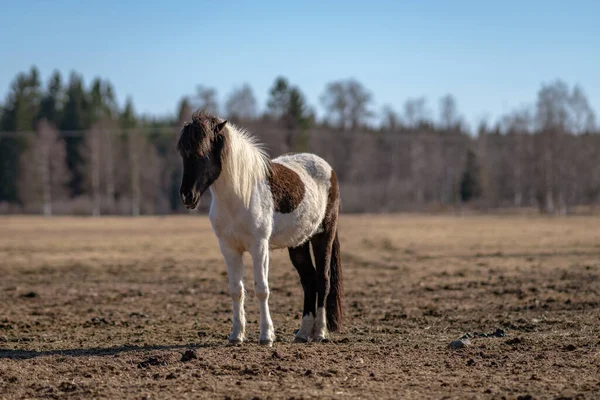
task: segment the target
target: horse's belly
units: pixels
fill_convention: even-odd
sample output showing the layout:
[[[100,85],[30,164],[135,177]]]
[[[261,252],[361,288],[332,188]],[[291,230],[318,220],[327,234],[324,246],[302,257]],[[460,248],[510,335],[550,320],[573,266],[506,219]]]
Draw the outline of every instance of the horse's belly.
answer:
[[[303,213],[299,210],[296,212],[285,214],[275,213],[274,218],[274,224],[272,234],[270,240],[270,248],[286,248],[299,246],[316,234],[320,226],[321,222],[323,216],[319,213],[313,212]]]

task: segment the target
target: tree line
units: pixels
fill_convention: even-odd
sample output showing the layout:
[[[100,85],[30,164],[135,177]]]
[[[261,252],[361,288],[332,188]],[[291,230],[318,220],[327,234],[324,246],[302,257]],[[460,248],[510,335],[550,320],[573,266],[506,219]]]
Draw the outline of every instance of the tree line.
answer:
[[[183,212],[178,196],[182,166],[173,146],[179,129],[194,109],[201,107],[245,126],[265,143],[273,156],[286,151],[312,151],[326,157],[338,171],[346,212],[379,212],[465,205],[482,208],[534,206],[546,213],[565,213],[578,205],[594,205],[600,201],[600,136],[595,123],[595,115],[583,90],[559,80],[542,85],[532,106],[516,109],[492,124],[483,122],[471,133],[459,111],[456,99],[450,94],[439,99],[436,118],[424,97],[406,99],[400,111],[387,104],[376,112],[372,93],[354,78],[328,82],[319,101],[325,116],[319,118],[299,87],[282,76],[276,78],[269,90],[267,102],[261,111],[251,85],[245,84],[233,89],[221,104],[213,87],[198,85],[195,93],[182,97],[171,117],[138,116],[130,97],[119,107],[115,90],[109,81],[97,78],[86,85],[82,76],[74,72],[65,81],[57,70],[42,84],[38,69],[33,68],[16,76],[0,109],[0,212],[26,212],[94,214],[145,214]]]

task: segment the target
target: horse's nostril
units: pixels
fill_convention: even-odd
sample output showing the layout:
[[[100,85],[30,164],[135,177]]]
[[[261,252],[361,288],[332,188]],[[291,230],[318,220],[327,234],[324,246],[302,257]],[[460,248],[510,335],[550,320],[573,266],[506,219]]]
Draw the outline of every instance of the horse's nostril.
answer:
[[[196,203],[198,198],[197,197],[194,193],[185,193],[181,192],[180,195],[182,201],[184,205],[191,205]]]

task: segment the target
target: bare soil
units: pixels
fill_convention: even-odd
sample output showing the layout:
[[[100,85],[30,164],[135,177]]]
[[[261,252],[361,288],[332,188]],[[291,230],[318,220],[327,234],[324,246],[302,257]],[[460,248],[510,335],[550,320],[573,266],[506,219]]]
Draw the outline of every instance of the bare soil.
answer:
[[[208,398],[225,399],[378,398],[587,399],[600,398],[600,219],[596,217],[545,218],[537,217],[367,216],[342,216],[340,232],[347,304],[347,316],[344,333],[334,334],[328,343],[295,344],[291,342],[300,324],[302,300],[298,276],[287,258],[287,251],[272,251],[270,304],[278,338],[273,348],[258,346],[258,308],[252,290],[252,270],[246,257],[248,334],[251,341],[239,347],[226,346],[231,324],[226,272],[215,238],[205,217],[76,218],[0,217],[0,399],[34,398]],[[463,341],[450,348],[448,344],[462,337]]]

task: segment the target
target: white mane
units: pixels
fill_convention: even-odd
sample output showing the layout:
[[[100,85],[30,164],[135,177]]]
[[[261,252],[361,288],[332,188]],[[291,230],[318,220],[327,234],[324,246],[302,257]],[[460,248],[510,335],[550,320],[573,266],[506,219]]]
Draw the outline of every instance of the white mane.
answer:
[[[267,178],[270,170],[269,166],[270,160],[263,146],[258,142],[256,138],[243,129],[237,127],[231,123],[227,123],[225,129],[227,129],[227,142],[222,164],[222,171],[219,179],[224,181],[242,201],[245,206],[249,206],[253,186],[258,182]]]

